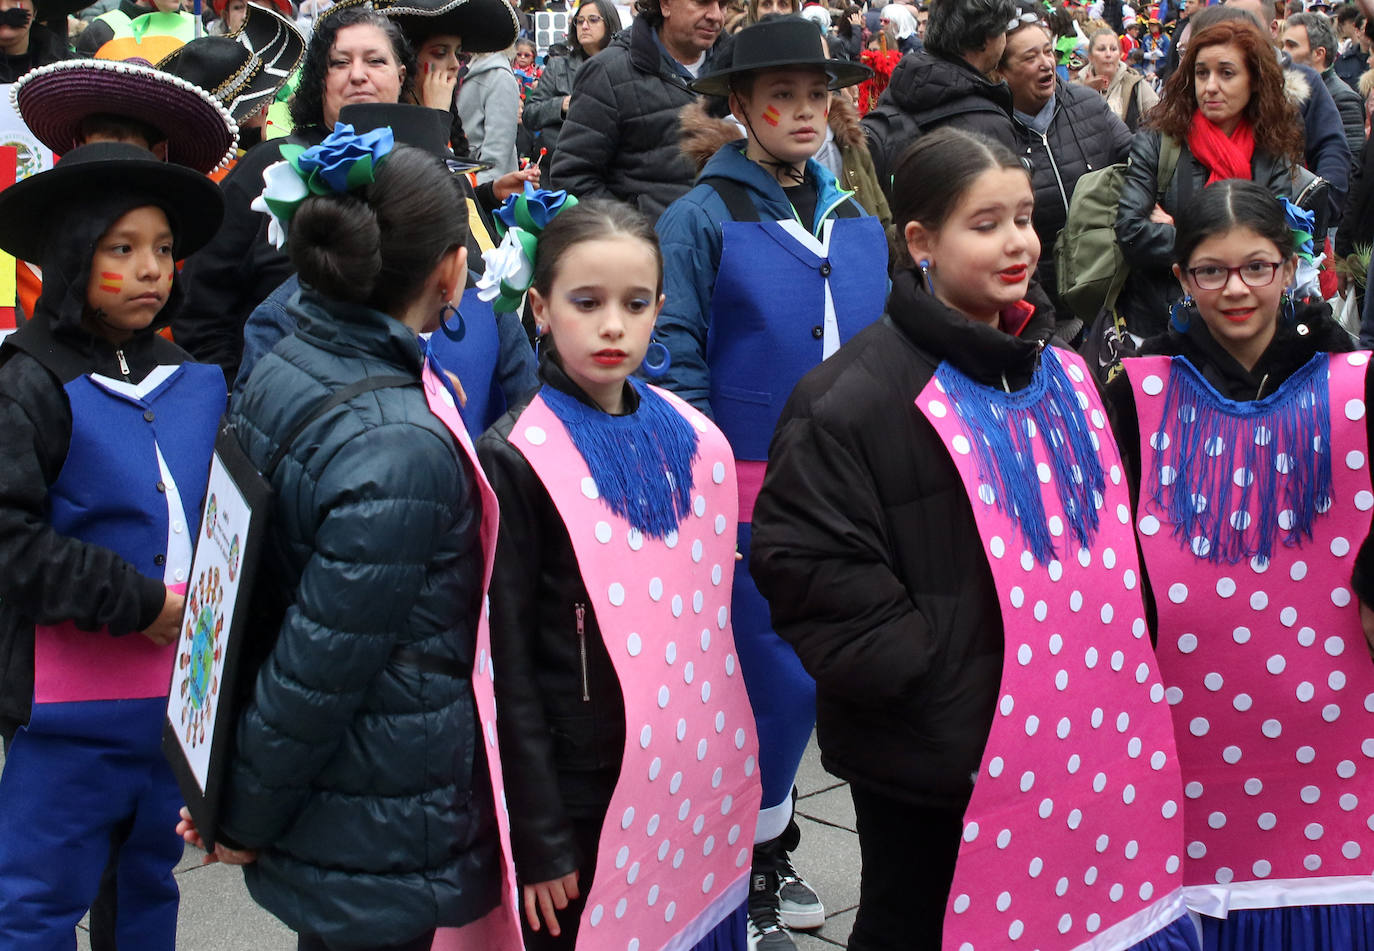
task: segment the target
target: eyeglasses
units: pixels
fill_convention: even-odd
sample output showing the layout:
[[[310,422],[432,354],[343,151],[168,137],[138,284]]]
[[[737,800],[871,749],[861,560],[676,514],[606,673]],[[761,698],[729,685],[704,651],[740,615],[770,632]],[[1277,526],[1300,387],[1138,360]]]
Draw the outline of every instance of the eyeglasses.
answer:
[[[1235,267],[1217,265],[1205,265],[1187,270],[1197,288],[1204,290],[1219,290],[1226,286],[1232,274],[1239,274],[1245,285],[1252,288],[1266,287],[1272,283],[1278,270],[1282,266],[1282,262],[1254,261]]]
[[[1009,33],[1014,31],[1024,25],[1028,25],[1038,23],[1040,18],[1036,13],[1027,12],[1023,13],[1009,21],[1005,31]]]
[[[574,17],[571,22],[575,27],[585,25],[590,26],[594,26],[603,22],[603,18],[599,16],[588,15],[586,16]]]

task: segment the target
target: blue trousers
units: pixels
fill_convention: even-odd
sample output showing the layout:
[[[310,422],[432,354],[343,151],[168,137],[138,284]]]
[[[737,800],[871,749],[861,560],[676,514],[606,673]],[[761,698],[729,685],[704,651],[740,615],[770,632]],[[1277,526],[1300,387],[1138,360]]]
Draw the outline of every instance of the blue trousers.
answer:
[[[772,630],[768,605],[748,571],[752,526],[741,521],[738,528],[738,548],[744,559],[736,563],[732,595],[733,631],[741,667],[757,727],[760,748],[759,763],[762,794],[758,841],[768,841],[780,835],[791,815],[790,798],[798,767],[815,725],[816,711],[815,682],[806,672],[794,650]],[[769,809],[776,810],[770,818]]]
[[[35,704],[30,724],[16,732],[0,778],[0,947],[17,951],[68,951],[74,947],[74,928],[95,899],[103,870],[111,857],[111,831],[121,822],[131,822],[130,834],[118,853],[117,946],[145,951],[174,951],[179,893],[172,873],[184,850],[175,828],[182,799],[175,779],[159,749],[165,699],[79,703]]]

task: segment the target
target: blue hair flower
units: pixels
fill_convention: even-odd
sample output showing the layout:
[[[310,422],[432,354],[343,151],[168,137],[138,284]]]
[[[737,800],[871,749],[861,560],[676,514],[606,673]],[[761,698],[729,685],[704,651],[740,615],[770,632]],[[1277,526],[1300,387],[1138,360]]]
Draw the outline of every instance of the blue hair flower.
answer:
[[[1314,243],[1315,211],[1305,210],[1284,196],[1277,196],[1284,209],[1286,224],[1292,233],[1298,255],[1306,262],[1312,263],[1316,252]]]
[[[553,191],[535,188],[527,181],[522,194],[510,196],[495,213],[499,229],[503,234],[508,229],[517,227],[534,234],[539,234],[560,211],[573,207],[578,201],[563,190]]]

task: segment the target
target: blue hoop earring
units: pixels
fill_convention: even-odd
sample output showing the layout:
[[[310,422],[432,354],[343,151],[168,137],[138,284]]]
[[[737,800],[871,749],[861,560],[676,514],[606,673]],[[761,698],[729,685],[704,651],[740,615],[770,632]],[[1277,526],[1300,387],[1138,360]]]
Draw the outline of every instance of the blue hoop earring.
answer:
[[[466,335],[466,328],[465,321],[457,307],[452,302],[448,302],[441,308],[440,317],[440,328],[447,338],[456,343],[462,341]],[[450,315],[458,317],[457,327],[450,326],[449,320]]]
[[[667,347],[660,342],[651,339],[642,363],[642,368],[645,374],[652,378],[660,378],[667,372],[671,365],[671,356]]]
[[[1179,333],[1187,332],[1191,323],[1191,318],[1187,313],[1194,305],[1194,299],[1189,295],[1185,294],[1185,296],[1176,301],[1170,308],[1170,326]]]
[[[929,272],[930,266],[930,262],[923,258],[918,264],[927,292],[934,297],[934,291]]]

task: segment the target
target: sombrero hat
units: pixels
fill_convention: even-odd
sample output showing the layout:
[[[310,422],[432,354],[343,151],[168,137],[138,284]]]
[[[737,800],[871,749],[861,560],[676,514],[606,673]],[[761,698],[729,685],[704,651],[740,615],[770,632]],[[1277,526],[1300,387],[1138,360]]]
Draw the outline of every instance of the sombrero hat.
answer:
[[[80,123],[93,115],[107,114],[133,119],[158,129],[165,136],[168,160],[205,174],[234,155],[238,129],[228,110],[204,89],[189,81],[147,65],[106,60],[64,60],[33,70],[18,80],[11,91],[12,101],[24,122],[43,145],[62,156],[78,146]]]
[[[23,260],[41,261],[51,229],[62,227],[62,222],[52,221],[52,208],[59,203],[90,200],[127,191],[149,195],[175,219],[174,254],[181,259],[207,244],[218,230],[223,215],[223,201],[217,185],[199,171],[156,159],[144,149],[125,143],[97,143],[72,149],[52,168],[24,179],[0,192],[0,248]]]
[[[483,53],[504,50],[514,43],[519,29],[519,21],[513,8],[504,0],[340,0],[320,17],[321,23],[341,10],[362,6],[369,7],[395,21],[412,44],[417,46],[426,38],[437,35],[455,35],[461,37],[463,53]]]
[[[271,102],[303,58],[306,42],[291,21],[272,10],[249,3],[242,28],[231,35],[202,37],[184,45],[157,64],[158,68],[201,86],[226,107],[236,122],[241,122]]]
[[[294,12],[291,6],[290,0],[249,0],[249,5],[257,4],[266,8],[269,3],[280,13],[286,17],[291,18]],[[211,5],[217,17],[222,18],[229,0],[211,0]]]
[[[824,71],[829,77],[829,89],[838,89],[859,83],[873,74],[867,66],[849,61],[829,58],[825,52],[820,33],[812,22],[796,15],[774,17],[752,24],[736,34],[732,66],[701,77],[688,85],[694,91],[705,95],[729,96],[732,77],[759,70],[815,67]]]

